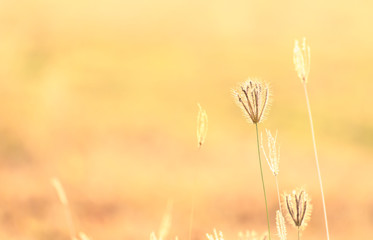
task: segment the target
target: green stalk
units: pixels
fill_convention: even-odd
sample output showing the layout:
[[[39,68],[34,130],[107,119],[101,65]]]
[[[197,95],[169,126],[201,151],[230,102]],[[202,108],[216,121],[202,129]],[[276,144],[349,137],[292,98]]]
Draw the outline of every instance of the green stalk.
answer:
[[[257,142],[258,153],[259,161],[261,176],[262,184],[264,195],[266,210],[267,217],[268,231],[269,240],[271,240],[270,231],[270,227],[269,216],[267,204],[266,192],[265,187],[263,174],[261,161],[260,152],[259,144],[258,129],[257,123],[255,124],[256,128]]]
[[[300,230],[298,226],[298,240],[300,240]]]

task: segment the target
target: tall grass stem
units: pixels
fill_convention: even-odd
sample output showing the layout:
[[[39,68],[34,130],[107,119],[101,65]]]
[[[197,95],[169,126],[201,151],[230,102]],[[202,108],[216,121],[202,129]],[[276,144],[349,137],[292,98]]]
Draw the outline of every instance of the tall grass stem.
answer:
[[[300,240],[300,228],[298,226],[298,240]]]
[[[315,136],[314,131],[313,123],[310,105],[307,88],[305,80],[303,83],[305,94],[308,111],[310,123],[311,130],[313,143],[315,157],[318,175],[319,182],[321,191],[322,199],[324,214],[325,226],[326,228],[327,240],[329,240],[329,233],[327,217],[325,199],[324,194],[322,181],[317,152]]]
[[[271,240],[270,229],[269,215],[268,210],[267,202],[266,193],[265,187],[263,174],[261,160],[260,154],[259,139],[258,129],[258,125],[259,124],[255,123],[256,129],[257,141],[258,155],[260,168],[262,184],[263,188],[265,202],[266,210],[267,220],[268,228],[268,232],[269,240]]]

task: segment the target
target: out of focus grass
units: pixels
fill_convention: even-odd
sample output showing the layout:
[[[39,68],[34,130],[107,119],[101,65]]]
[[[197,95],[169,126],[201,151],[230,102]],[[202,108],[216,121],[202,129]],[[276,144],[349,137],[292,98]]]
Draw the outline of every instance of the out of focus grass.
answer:
[[[269,116],[263,127],[278,129],[281,146],[280,189],[287,190],[304,184],[313,197],[314,211],[309,227],[304,234],[311,239],[323,236],[322,211],[303,92],[292,65],[292,50],[294,38],[306,36],[311,46],[311,70],[309,88],[329,213],[330,229],[333,239],[369,238],[372,234],[372,184],[369,178],[373,165],[371,161],[372,151],[373,113],[370,109],[373,71],[370,65],[373,59],[371,2],[311,1],[307,2],[281,1],[260,2],[248,1],[41,1],[1,1],[0,16],[0,177],[0,239],[68,239],[68,233],[63,214],[49,180],[53,175],[60,178],[70,199],[76,225],[94,239],[148,239],[150,232],[158,229],[167,200],[174,199],[172,235],[185,239],[187,235],[192,172],[197,169],[196,234],[201,238],[215,226],[223,231],[227,239],[235,237],[238,231],[253,228],[260,232],[265,231],[265,216],[261,199],[260,178],[256,170],[254,131],[244,120],[232,100],[230,89],[249,76],[256,76],[270,82],[274,99]],[[197,101],[203,105],[209,116],[209,132],[203,150],[197,153],[196,127]],[[269,202],[273,218],[276,205],[274,183],[268,180]]]

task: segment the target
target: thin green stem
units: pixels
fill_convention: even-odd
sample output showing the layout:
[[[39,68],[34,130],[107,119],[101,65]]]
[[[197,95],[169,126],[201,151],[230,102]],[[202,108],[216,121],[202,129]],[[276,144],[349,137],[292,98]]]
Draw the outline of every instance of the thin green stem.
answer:
[[[257,123],[255,124],[256,128],[257,142],[258,153],[259,161],[261,176],[262,184],[264,195],[266,210],[267,220],[268,228],[268,232],[269,240],[271,240],[270,229],[269,215],[268,210],[267,202],[266,193],[265,187],[263,174],[261,161],[260,152],[259,143],[259,139],[258,128]]]
[[[326,230],[327,240],[329,240],[329,233],[327,217],[325,199],[324,194],[322,181],[317,152],[315,136],[314,131],[312,116],[311,111],[306,83],[304,82],[303,84],[304,88],[307,105],[309,116],[311,130],[313,143],[315,158],[317,168],[319,183],[321,192],[323,207],[324,213],[324,217]]]

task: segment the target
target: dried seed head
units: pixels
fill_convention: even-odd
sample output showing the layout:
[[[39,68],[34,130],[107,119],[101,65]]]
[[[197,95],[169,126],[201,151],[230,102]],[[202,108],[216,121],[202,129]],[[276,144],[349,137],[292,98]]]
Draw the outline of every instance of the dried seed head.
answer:
[[[234,97],[238,105],[242,110],[245,116],[249,122],[255,124],[259,123],[264,119],[266,112],[266,108],[268,108],[269,102],[269,97],[270,93],[268,84],[255,80],[250,79],[240,84],[238,88],[233,90]]]
[[[219,232],[219,234],[215,228],[213,231],[213,234],[206,234],[206,235],[208,239],[209,240],[224,240],[223,234],[220,230]]]
[[[198,147],[200,148],[204,142],[207,134],[208,126],[208,119],[206,111],[202,108],[200,104],[198,104],[199,110],[197,118],[197,133]]]
[[[298,189],[300,190],[295,190],[290,194],[285,194],[284,193],[283,198],[288,220],[297,228],[301,229],[302,230],[306,227],[311,215],[312,207],[310,200],[311,200],[308,195],[303,189]]]
[[[279,238],[281,239],[279,240],[287,240],[287,233],[285,223],[284,217],[283,217],[281,212],[278,210],[277,209],[276,216],[276,224]]]
[[[279,172],[280,149],[280,147],[278,146],[276,146],[277,135],[277,131],[276,130],[276,135],[273,137],[270,131],[266,129],[267,138],[268,148],[268,156],[266,153],[263,143],[263,137],[261,134],[261,147],[268,164],[274,176],[277,176]]]
[[[295,40],[295,45],[294,49],[293,60],[295,67],[296,73],[297,71],[298,76],[303,83],[307,83],[308,77],[310,70],[310,49],[309,45],[306,44],[306,38],[303,38],[302,47],[300,48],[298,40]]]

